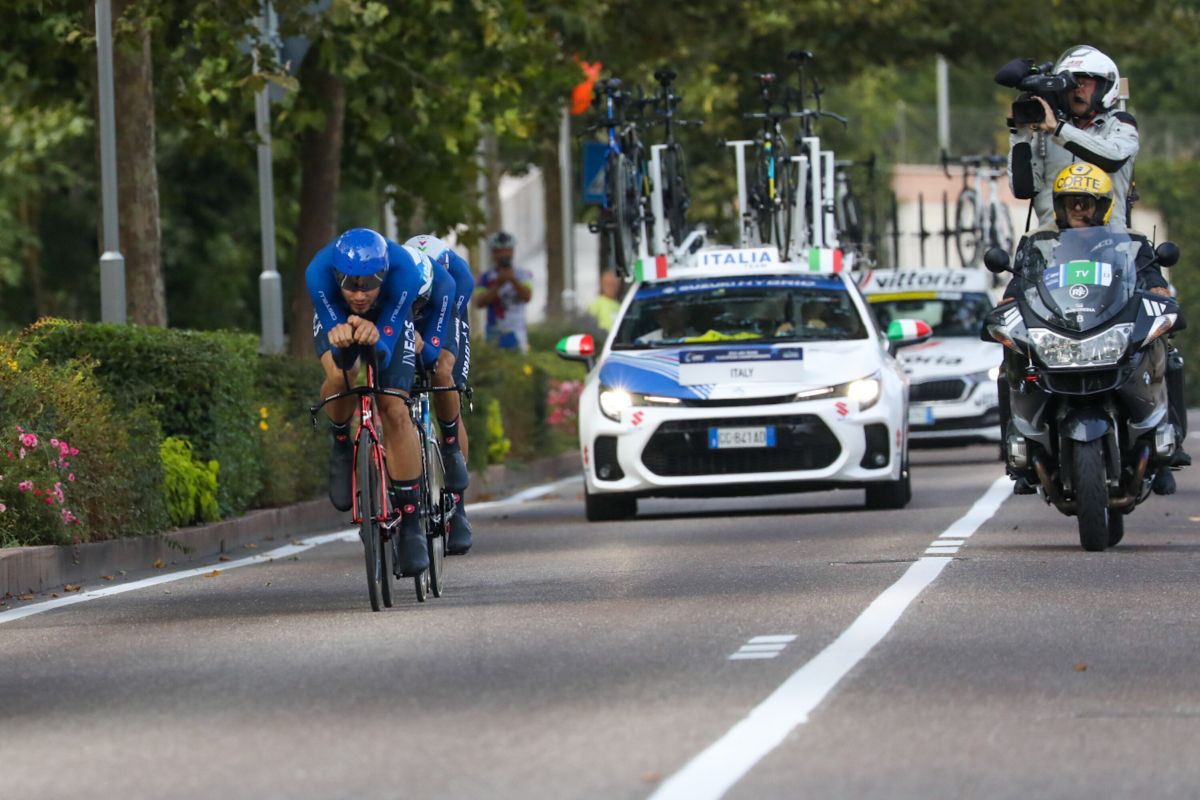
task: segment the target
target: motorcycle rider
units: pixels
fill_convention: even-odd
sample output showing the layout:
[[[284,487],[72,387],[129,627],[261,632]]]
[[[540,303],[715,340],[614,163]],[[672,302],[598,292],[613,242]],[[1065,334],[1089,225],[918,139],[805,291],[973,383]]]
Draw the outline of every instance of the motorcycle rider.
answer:
[[[1013,125],[1010,130],[1009,182],[1015,198],[1032,199],[1039,226],[1055,222],[1052,185],[1064,168],[1081,161],[1096,165],[1108,173],[1113,185],[1113,212],[1110,224],[1122,230],[1129,225],[1130,190],[1135,159],[1139,149],[1138,123],[1132,114],[1117,108],[1120,88],[1120,75],[1115,61],[1091,45],[1076,45],[1062,54],[1053,68],[1054,73],[1070,71],[1078,85],[1067,93],[1069,109],[1065,119],[1058,119],[1045,98],[1034,96],[1043,108],[1044,119],[1027,125]]]
[[[1080,162],[1068,166],[1059,173],[1052,186],[1052,205],[1054,221],[1021,238],[1014,261],[1013,277],[1008,283],[1000,304],[1014,301],[1025,283],[1025,275],[1032,274],[1038,269],[1042,255],[1034,243],[1057,237],[1060,230],[1108,226],[1116,204],[1114,182],[1106,171],[1089,163]],[[1138,271],[1137,288],[1162,296],[1170,296],[1169,285],[1154,258],[1154,252],[1146,238],[1140,234],[1130,233],[1131,238],[1141,243],[1136,259]],[[998,384],[1002,441],[1006,441],[1010,418],[1009,379],[1002,369]],[[1173,420],[1179,429],[1178,414],[1185,413],[1182,382],[1168,380],[1168,396]],[[1157,494],[1172,494],[1175,490],[1175,481],[1169,469],[1158,470],[1153,488]],[[1026,475],[1006,467],[1014,481],[1014,494],[1031,494],[1036,491],[1034,482]],[[1097,231],[1097,246],[1101,246],[1106,237],[1103,231]],[[1177,459],[1172,459],[1172,465],[1182,466]],[[1183,442],[1180,434],[1176,442]]]

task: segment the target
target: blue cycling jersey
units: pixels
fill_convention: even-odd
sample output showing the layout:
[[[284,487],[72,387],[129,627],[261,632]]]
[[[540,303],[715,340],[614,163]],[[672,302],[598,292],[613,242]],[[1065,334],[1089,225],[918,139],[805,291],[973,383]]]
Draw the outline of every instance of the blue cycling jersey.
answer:
[[[421,252],[388,240],[388,271],[376,300],[367,316],[375,322],[381,336],[375,347],[381,354],[379,368],[388,368],[406,322],[413,319],[413,306],[420,293],[422,282],[420,264]],[[305,275],[307,287],[319,322],[328,330],[347,321],[350,311],[334,275],[335,253],[334,246],[331,242],[316,254],[306,269]],[[426,306],[429,310],[422,316],[425,322],[421,332],[427,344],[422,361],[428,366],[436,363],[449,317],[448,311],[455,284],[447,272],[435,268],[433,286]],[[441,309],[441,313],[430,313],[436,309]]]
[[[474,277],[468,262],[439,238],[431,235],[419,235],[409,239],[405,244],[427,255],[436,264],[441,264],[455,281],[455,290],[453,304],[453,313],[460,320],[467,320],[468,304],[474,290]]]

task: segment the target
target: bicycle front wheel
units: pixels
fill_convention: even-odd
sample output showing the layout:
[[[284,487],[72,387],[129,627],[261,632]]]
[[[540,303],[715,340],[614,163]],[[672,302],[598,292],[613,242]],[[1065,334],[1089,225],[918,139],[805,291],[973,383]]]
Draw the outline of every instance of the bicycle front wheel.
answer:
[[[956,203],[955,216],[956,223],[955,230],[956,247],[962,266],[971,266],[975,265],[980,254],[979,201],[977,194],[974,190],[966,190],[960,194]]]
[[[423,482],[424,494],[423,501],[425,512],[425,533],[430,564],[429,573],[429,588],[435,598],[442,596],[445,578],[445,539],[448,520],[447,510],[445,501],[448,495],[444,488],[444,469],[440,449],[435,440],[429,438],[426,442],[426,463],[427,479]]]
[[[380,501],[379,490],[381,479],[373,459],[373,449],[367,436],[362,435],[356,449],[356,486],[358,509],[361,516],[360,537],[363,541],[369,600],[373,611],[380,611],[383,605],[384,558],[379,525],[377,519]]]
[[[628,225],[630,211],[628,191],[629,186],[628,163],[623,154],[610,154],[606,171],[606,178],[609,194],[609,221],[614,263],[619,274],[626,278],[630,273],[633,265],[634,249],[632,226]]]

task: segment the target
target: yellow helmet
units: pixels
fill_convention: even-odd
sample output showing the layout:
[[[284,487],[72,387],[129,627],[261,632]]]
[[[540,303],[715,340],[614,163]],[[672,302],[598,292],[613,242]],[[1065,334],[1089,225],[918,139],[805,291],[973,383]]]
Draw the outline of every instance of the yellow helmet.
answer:
[[[1113,209],[1113,182],[1107,172],[1098,166],[1083,162],[1078,162],[1067,167],[1058,174],[1053,185],[1053,203],[1056,222],[1059,228],[1070,227],[1066,211],[1066,201],[1069,196],[1090,196],[1096,200],[1096,209],[1089,221],[1089,225],[1098,226],[1107,224]]]

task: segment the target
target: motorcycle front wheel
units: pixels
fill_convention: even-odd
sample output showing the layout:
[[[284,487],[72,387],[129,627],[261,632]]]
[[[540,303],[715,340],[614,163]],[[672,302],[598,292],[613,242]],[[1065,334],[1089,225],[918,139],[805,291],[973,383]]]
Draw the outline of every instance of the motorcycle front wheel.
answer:
[[[1073,481],[1077,506],[1077,515],[1080,543],[1084,550],[1092,552],[1105,550],[1110,545],[1110,510],[1108,505],[1107,473],[1102,440],[1088,442],[1075,442],[1072,454]]]

